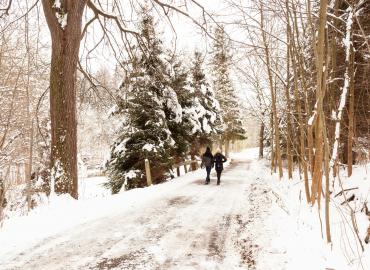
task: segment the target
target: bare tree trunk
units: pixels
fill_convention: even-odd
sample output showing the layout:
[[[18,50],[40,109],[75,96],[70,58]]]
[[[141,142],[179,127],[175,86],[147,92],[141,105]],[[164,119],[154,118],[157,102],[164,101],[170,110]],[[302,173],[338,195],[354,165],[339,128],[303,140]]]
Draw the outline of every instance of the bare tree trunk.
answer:
[[[32,180],[33,160],[33,146],[34,136],[33,119],[30,119],[30,130],[29,141],[30,139],[29,146],[29,155],[26,178],[27,184],[27,199],[28,209],[29,211],[32,207],[31,202],[32,193],[31,189],[32,185]]]
[[[349,93],[349,108],[348,117],[349,121],[348,128],[348,164],[348,176],[349,178],[352,174],[353,156],[352,146],[353,147],[354,125],[354,94],[355,96],[354,89],[354,57],[353,48],[351,45],[351,50],[349,73],[350,80]]]
[[[223,137],[222,134],[219,138],[219,140],[218,145],[219,143],[218,147],[221,152],[223,151]]]
[[[282,162],[281,156],[280,141],[280,135],[278,123],[278,120],[276,104],[276,98],[273,80],[273,77],[271,69],[270,58],[270,53],[267,40],[266,33],[264,27],[264,20],[263,5],[261,1],[260,4],[260,24],[262,35],[264,47],[266,61],[266,65],[268,74],[270,91],[271,95],[272,109],[273,118],[274,132],[275,136],[274,137],[275,145],[277,162],[279,170],[279,175],[280,179],[283,175]]]
[[[26,162],[26,171],[25,175],[27,184],[27,200],[28,212],[32,208],[31,201],[32,194],[31,193],[32,180],[31,178],[33,167],[33,139],[34,135],[33,124],[33,114],[31,98],[32,98],[32,90],[30,87],[30,70],[31,72],[30,63],[31,65],[30,57],[30,53],[28,24],[26,22],[25,36],[27,55],[27,82],[26,86],[27,106],[27,119],[29,126],[28,134],[29,136],[29,143],[28,147],[29,149],[29,153],[28,162]],[[26,15],[25,19],[28,20],[28,15]]]
[[[330,206],[329,208],[330,200],[330,196],[329,183],[330,177],[329,170],[330,172],[329,153],[329,145],[328,141],[327,130],[326,121],[324,120],[323,126],[324,126],[323,130],[324,134],[324,151],[325,153],[324,158],[325,178],[325,222],[327,242],[329,243],[331,242],[330,221]]]
[[[225,141],[225,155],[228,159],[229,158],[230,146],[230,141],[231,140],[227,139]]]
[[[271,111],[270,116],[270,131],[271,129],[270,136],[271,154],[271,172],[277,173],[276,172],[276,166],[275,157],[274,140],[274,130],[273,119],[273,115]]]
[[[263,110],[262,112],[261,123],[259,135],[259,158],[261,159],[263,158],[264,146],[264,133],[265,125],[263,121],[264,121],[265,115],[265,111]],[[259,90],[257,94],[257,99],[259,103],[259,106],[262,110],[262,100],[260,95],[262,95]]]
[[[325,92],[325,76],[324,72],[325,54],[325,50],[326,46],[325,39],[327,11],[327,0],[322,0],[320,3],[320,12],[319,21],[318,38],[316,48],[316,60],[317,80],[316,103],[317,116],[316,120],[315,145],[315,160],[313,176],[311,190],[311,203],[314,204],[318,199],[318,204],[320,208],[321,181],[323,173],[322,169],[323,163],[323,120],[324,122],[323,115],[324,117],[323,108],[323,100]]]
[[[42,0],[43,8],[47,23],[51,33],[52,45],[52,49],[50,79],[50,97],[51,131],[52,135],[51,146],[51,160],[52,176],[55,182],[55,193],[69,193],[73,197],[78,199],[77,159],[77,132],[76,109],[76,75],[81,34],[81,28],[83,11],[86,5],[86,0],[69,0],[63,1],[61,8],[57,10],[54,6],[54,1]],[[68,15],[66,26],[63,23],[62,17]]]
[[[354,83],[350,81],[354,78],[353,71],[353,65],[352,60],[354,52],[352,41],[352,34],[353,36],[352,28],[354,12],[352,8],[349,11],[346,26],[345,45],[346,43],[345,54],[345,66],[344,81],[342,91],[338,108],[337,112],[335,116],[336,123],[335,124],[335,132],[333,148],[332,152],[331,163],[335,165],[333,165],[333,171],[337,171],[338,169],[336,165],[337,164],[339,147],[340,141],[340,129],[343,111],[346,103],[348,88]]]
[[[289,40],[293,43],[290,43],[289,48],[290,48],[292,57],[291,56],[293,70],[294,80],[294,93],[295,105],[298,116],[299,136],[299,145],[300,149],[299,152],[300,168],[303,173],[305,188],[306,199],[308,203],[310,200],[310,195],[308,177],[308,173],[306,156],[305,145],[305,131],[303,118],[301,104],[298,91],[298,85],[299,75],[298,70],[301,70],[300,74],[303,74],[302,68],[300,65],[298,68],[296,62],[300,63],[299,54],[300,52],[298,51],[297,46],[294,45],[294,33],[290,31],[291,38]],[[296,18],[296,13],[295,7],[293,11],[295,20],[293,22],[294,24],[295,34],[298,35],[298,28]]]
[[[264,144],[264,125],[263,120],[261,123],[259,135],[259,158],[262,159],[263,157],[264,147],[263,142]]]
[[[331,38],[330,46],[331,62],[331,70],[333,70],[334,76],[334,78],[337,77],[337,42],[338,36],[337,31],[333,31]],[[339,7],[341,0],[335,0],[334,3],[333,10],[334,8],[334,17],[338,17],[340,16]],[[335,91],[341,86],[339,86],[337,81],[334,81],[334,82],[328,85],[328,87],[332,87],[332,89],[327,89],[330,91]],[[337,170],[338,160],[334,160],[333,171],[333,176],[336,177],[337,175]],[[335,98],[331,97],[331,102],[329,103],[330,107],[329,110],[331,111],[335,110]],[[342,23],[338,20],[334,20],[333,23],[333,29],[337,29],[340,27],[340,23]],[[329,134],[329,138],[335,138],[335,134],[332,128],[328,130]],[[333,142],[331,142],[330,145],[333,145]]]
[[[195,160],[196,159],[196,155],[199,154],[198,150],[200,147],[199,143],[195,142],[193,142],[193,144],[191,146],[190,152],[191,160]],[[191,169],[191,171],[196,171],[194,170],[198,169],[198,164],[196,163],[191,163],[190,167]]]
[[[312,125],[308,125],[307,132],[308,133],[307,136],[308,156],[309,156],[309,164],[311,176],[312,179],[313,175],[314,161],[313,140],[313,129]]]
[[[307,113],[309,107],[307,97],[307,85],[305,76],[306,76],[304,68],[304,60],[302,57],[303,53],[300,44],[300,40],[298,23],[297,16],[297,10],[296,5],[292,2],[292,15],[293,29],[295,29],[291,31],[291,41],[290,45],[292,57],[291,56],[294,78],[294,93],[296,110],[298,115],[299,139],[299,160],[300,170],[303,174],[305,186],[305,190],[307,202],[310,202],[310,195],[308,177],[308,166],[306,148],[306,140],[307,134],[306,119],[302,112],[302,107],[298,91],[299,84],[298,81],[300,81],[303,88],[304,96],[305,112]],[[312,141],[310,147],[312,151]],[[310,138],[307,139],[310,141]]]
[[[287,134],[286,138],[287,148],[288,172],[288,175],[289,179],[292,179],[293,164],[292,149],[292,132],[291,115],[292,109],[291,111],[290,90],[290,56],[291,58],[290,51],[290,31],[291,33],[289,16],[287,16],[287,62],[287,76],[286,81],[285,94],[287,106]],[[286,2],[287,15],[289,9],[288,0]]]

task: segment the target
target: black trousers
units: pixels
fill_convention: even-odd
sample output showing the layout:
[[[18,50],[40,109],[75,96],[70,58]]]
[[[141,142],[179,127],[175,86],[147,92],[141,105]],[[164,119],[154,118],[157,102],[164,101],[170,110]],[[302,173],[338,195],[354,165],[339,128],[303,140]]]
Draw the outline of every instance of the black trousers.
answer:
[[[220,181],[222,170],[216,170],[217,176],[217,184],[221,183],[220,182]]]
[[[210,182],[210,175],[212,167],[210,166],[206,166],[207,177],[206,178],[206,182]]]

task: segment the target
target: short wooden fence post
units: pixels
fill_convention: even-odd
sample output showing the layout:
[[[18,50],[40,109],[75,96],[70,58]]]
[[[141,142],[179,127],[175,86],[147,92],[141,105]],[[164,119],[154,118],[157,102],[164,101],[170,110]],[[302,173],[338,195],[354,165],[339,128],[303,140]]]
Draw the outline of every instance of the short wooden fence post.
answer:
[[[152,181],[150,167],[149,160],[147,159],[145,159],[145,167],[147,182],[147,186],[151,186],[152,185]]]

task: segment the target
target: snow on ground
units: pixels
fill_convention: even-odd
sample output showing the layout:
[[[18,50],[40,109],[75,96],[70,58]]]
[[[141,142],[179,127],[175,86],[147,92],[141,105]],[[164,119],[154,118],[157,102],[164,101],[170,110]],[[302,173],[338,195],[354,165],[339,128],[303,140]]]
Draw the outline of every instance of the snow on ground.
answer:
[[[117,195],[103,198],[97,198],[76,202],[65,196],[52,198],[49,205],[35,210],[28,216],[6,221],[0,233],[0,269],[151,269],[238,269],[243,263],[240,258],[239,248],[233,244],[240,226],[237,222],[240,218],[245,222],[244,217],[247,213],[246,194],[250,181],[247,177],[248,160],[232,163],[225,171],[221,186],[215,185],[215,176],[209,186],[204,185],[205,172],[201,170],[189,173],[184,176],[167,183],[143,189],[137,189]]]
[[[93,177],[83,178],[79,180],[79,200],[84,200],[94,198],[100,198],[110,196],[111,192],[106,188],[102,185],[107,182],[107,177],[101,176],[97,176],[99,177]]]
[[[38,208],[27,216],[7,220],[0,232],[0,269],[8,270],[13,269],[136,269],[247,269],[276,270],[305,269],[324,270],[331,269],[340,270],[369,269],[369,247],[362,255],[362,260],[358,259],[358,247],[349,226],[343,225],[341,211],[332,211],[333,245],[329,247],[321,237],[317,208],[308,206],[304,201],[303,184],[296,174],[293,182],[286,179],[280,181],[275,174],[271,175],[267,161],[257,159],[257,149],[250,149],[238,154],[234,154],[232,163],[225,169],[220,186],[216,186],[214,174],[209,186],[204,185],[205,171],[201,170],[191,172],[172,181],[147,188],[133,190],[112,196],[102,193],[101,186],[103,178],[85,180],[84,200],[75,201],[66,196],[52,197],[48,205]],[[358,168],[354,177],[362,177],[366,183],[369,179],[365,171]],[[360,234],[363,234],[368,221],[358,219]]]
[[[362,252],[356,235],[353,230],[348,205],[341,205],[344,200],[343,196],[333,196],[330,211],[330,220],[332,240],[332,244],[326,244],[325,223],[324,200],[320,214],[323,227],[321,231],[319,212],[317,206],[311,207],[306,202],[303,180],[299,180],[299,176],[296,171],[291,182],[285,178],[280,182],[275,175],[269,181],[269,186],[276,202],[272,205],[271,214],[265,221],[266,228],[273,229],[274,235],[271,239],[270,244],[277,253],[266,257],[266,261],[275,257],[279,258],[281,253],[285,253],[287,262],[286,267],[276,269],[300,269],[305,270],[314,269],[353,270],[357,269],[370,270],[370,246],[363,243],[370,221],[361,210],[364,202],[370,200],[370,163],[366,166],[358,166],[349,180],[344,176],[345,170],[341,174],[344,188],[360,187],[351,193],[356,194],[356,201],[349,203],[356,213],[356,219],[359,230],[359,235],[366,252]],[[263,263],[259,269],[271,269],[262,267]],[[342,189],[337,188],[335,194]],[[265,175],[262,179],[269,179]],[[350,192],[346,197],[350,197]]]

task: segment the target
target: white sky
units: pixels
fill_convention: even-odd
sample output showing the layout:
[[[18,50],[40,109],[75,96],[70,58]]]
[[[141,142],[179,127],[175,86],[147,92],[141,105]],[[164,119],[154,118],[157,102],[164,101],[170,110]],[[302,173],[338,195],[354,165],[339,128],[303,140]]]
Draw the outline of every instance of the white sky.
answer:
[[[172,12],[170,17],[171,25],[169,22],[168,18],[164,17],[161,9],[153,10],[153,15],[158,19],[157,32],[164,44],[165,48],[173,50],[176,49],[176,52],[181,56],[185,56],[185,61],[188,59],[186,55],[192,56],[195,49],[201,51],[205,54],[210,52],[212,44],[212,39],[206,36],[205,32],[190,19],[176,12]],[[214,0],[210,1],[202,0],[197,1],[204,7],[206,11],[214,15],[215,20],[228,23],[234,21],[236,18],[234,11],[227,7],[224,0]],[[94,70],[100,66],[102,66],[109,70],[112,70],[112,66],[115,66],[116,61],[108,50],[99,51],[97,55],[98,59],[94,62],[98,64],[91,69]],[[233,74],[234,85],[240,95],[244,98],[249,95],[248,92],[240,79]],[[189,14],[197,21],[202,22],[202,11],[199,7],[188,5],[187,8]],[[243,40],[244,36],[234,27],[226,24],[226,30],[234,40]],[[210,33],[215,26],[215,23],[207,17],[208,21],[206,27]],[[96,40],[90,42],[96,44]],[[245,3],[249,1],[250,0],[246,0]],[[159,11],[160,16],[157,15]],[[135,20],[139,18],[132,18]]]

